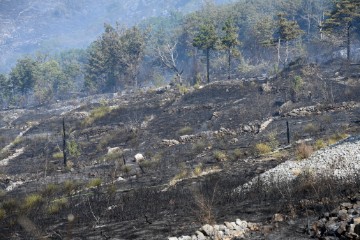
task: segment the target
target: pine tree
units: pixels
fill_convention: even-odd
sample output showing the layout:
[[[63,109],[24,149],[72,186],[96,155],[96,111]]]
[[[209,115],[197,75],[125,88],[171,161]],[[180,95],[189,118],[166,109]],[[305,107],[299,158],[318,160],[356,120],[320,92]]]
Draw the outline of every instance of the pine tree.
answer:
[[[207,69],[207,81],[209,84],[210,80],[210,50],[212,50],[216,48],[219,39],[214,24],[210,22],[211,23],[206,23],[201,25],[193,40],[193,46],[202,50],[205,51],[206,55],[206,59],[207,65],[206,63]]]
[[[231,77],[231,63],[232,49],[237,46],[240,45],[240,41],[238,39],[238,28],[235,26],[234,25],[233,20],[229,18],[229,19],[226,20],[225,25],[222,30],[226,33],[225,34],[222,38],[221,40],[222,44],[226,47],[228,54],[228,79],[232,78]]]
[[[283,61],[284,65],[286,65],[288,61],[289,53],[289,43],[294,40],[298,39],[304,33],[300,28],[300,27],[296,21],[292,21],[287,19],[285,14],[280,13],[279,15],[278,13],[278,28],[276,33],[275,34],[275,40],[277,41],[278,45],[277,47],[278,51],[278,65],[279,65],[281,57],[280,55],[281,45],[285,45],[285,58]]]
[[[351,59],[351,31],[354,26],[355,22],[360,18],[360,0],[335,0],[334,5],[334,11],[330,12],[329,17],[324,23],[322,27],[325,31],[332,33],[343,30],[345,30],[346,34],[347,58],[349,63]]]

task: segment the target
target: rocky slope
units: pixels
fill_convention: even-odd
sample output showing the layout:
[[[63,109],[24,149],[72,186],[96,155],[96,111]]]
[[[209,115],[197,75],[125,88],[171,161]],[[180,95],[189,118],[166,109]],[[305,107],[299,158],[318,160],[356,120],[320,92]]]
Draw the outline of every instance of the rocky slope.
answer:
[[[329,77],[326,84],[333,84],[334,102],[327,102],[320,90],[309,98],[307,88],[297,98],[297,102],[289,101],[286,77],[268,81],[266,88],[258,79],[214,82],[196,89],[192,88],[185,94],[172,87],[119,94],[100,95],[31,109],[13,109],[0,112],[1,155],[0,164],[2,195],[0,209],[0,238],[7,239],[16,234],[28,239],[38,235],[28,229],[23,220],[24,215],[39,230],[38,234],[60,240],[69,235],[90,239],[109,238],[132,239],[164,239],[174,236],[192,236],[205,222],[214,226],[218,223],[240,219],[247,222],[259,223],[260,231],[248,231],[247,239],[262,239],[266,233],[277,239],[288,239],[295,229],[301,230],[294,239],[308,238],[302,231],[304,227],[303,213],[313,216],[333,207],[346,189],[353,190],[358,182],[341,184],[336,181],[329,184],[319,184],[309,175],[296,172],[300,178],[291,185],[286,184],[273,188],[260,183],[263,176],[278,169],[288,177],[290,163],[302,170],[310,164],[315,169],[321,169],[325,164],[317,166],[317,162],[328,161],[323,157],[328,153],[335,160],[335,153],[347,157],[351,150],[358,155],[358,149],[352,148],[358,141],[349,141],[321,151],[308,160],[297,161],[297,140],[315,146],[318,139],[326,142],[338,134],[359,135],[360,96],[351,92],[345,85]],[[68,144],[68,166],[62,166],[62,122],[64,117]],[[248,191],[233,191],[238,187],[256,180],[257,186]],[[312,77],[304,78],[309,88],[320,89],[324,82],[315,85]],[[280,223],[276,224],[272,217],[278,212],[288,216]],[[290,124],[292,146],[287,144],[286,121]],[[332,167],[340,173],[345,169],[341,160]],[[259,146],[271,148],[265,154]],[[349,151],[341,150],[349,146]]]

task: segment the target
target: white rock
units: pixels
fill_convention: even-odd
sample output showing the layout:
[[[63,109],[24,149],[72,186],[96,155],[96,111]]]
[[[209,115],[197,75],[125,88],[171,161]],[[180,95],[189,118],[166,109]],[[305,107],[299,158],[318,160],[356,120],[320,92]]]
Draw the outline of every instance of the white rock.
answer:
[[[140,162],[141,162],[145,160],[144,156],[140,153],[139,153],[134,156],[135,162],[139,163]]]
[[[119,147],[115,147],[111,148],[110,147],[106,148],[108,149],[107,155],[108,153],[108,155],[119,152],[121,151]]]
[[[202,229],[206,234],[208,236],[213,236],[214,234],[214,229],[211,225],[207,224],[203,226],[202,225]]]

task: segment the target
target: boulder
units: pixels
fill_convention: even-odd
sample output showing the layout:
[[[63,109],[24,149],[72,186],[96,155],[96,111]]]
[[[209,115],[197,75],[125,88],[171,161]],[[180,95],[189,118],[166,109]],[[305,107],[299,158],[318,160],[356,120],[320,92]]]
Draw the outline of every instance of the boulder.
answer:
[[[170,147],[171,146],[179,145],[180,143],[180,142],[174,139],[168,140],[167,139],[163,139],[162,142],[166,145]]]
[[[109,155],[115,153],[119,152],[122,150],[118,147],[115,147],[111,148],[109,147],[107,148],[108,150],[107,154]]]
[[[358,225],[355,225],[354,229],[354,233],[360,236],[360,224],[356,224]]]
[[[179,240],[191,240],[193,239],[189,236],[182,236],[177,239]]]
[[[213,236],[214,234],[214,229],[211,225],[207,224],[203,226],[202,227],[202,232],[207,236]]]
[[[139,163],[145,160],[144,156],[140,153],[139,153],[135,155],[134,158],[136,163]]]
[[[201,232],[200,231],[196,231],[196,235],[198,240],[206,240],[206,239],[205,235]]]
[[[277,213],[278,214],[274,214],[273,219],[274,222],[283,222],[285,219],[284,215]]]

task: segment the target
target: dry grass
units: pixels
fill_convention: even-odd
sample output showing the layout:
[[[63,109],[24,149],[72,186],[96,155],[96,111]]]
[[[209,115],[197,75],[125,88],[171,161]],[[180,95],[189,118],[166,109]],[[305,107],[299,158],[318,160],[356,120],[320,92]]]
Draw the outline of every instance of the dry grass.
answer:
[[[193,133],[194,132],[193,128],[189,126],[186,126],[182,128],[177,131],[178,135],[182,136],[183,135],[188,135]]]
[[[268,144],[264,143],[258,143],[257,145],[256,143],[255,149],[258,154],[262,155],[270,153],[272,150],[270,146]]]
[[[310,145],[304,144],[306,143],[301,143],[301,144],[297,146],[296,151],[296,156],[298,160],[306,159],[307,158],[311,156],[311,155],[314,151],[313,147]]]
[[[213,154],[216,160],[221,162],[222,161],[226,161],[227,159],[227,155],[226,153],[222,151],[216,150]]]

